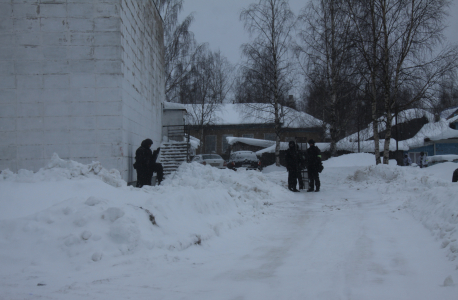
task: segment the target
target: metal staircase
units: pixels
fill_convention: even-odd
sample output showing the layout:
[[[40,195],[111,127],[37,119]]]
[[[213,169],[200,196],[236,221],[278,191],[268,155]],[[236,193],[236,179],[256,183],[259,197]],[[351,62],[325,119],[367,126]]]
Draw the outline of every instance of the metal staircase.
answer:
[[[185,142],[177,142],[171,141],[173,142],[163,142],[161,145],[161,150],[159,158],[164,170],[164,176],[166,177],[177,170],[179,166],[183,163],[188,161],[189,149],[189,143]]]

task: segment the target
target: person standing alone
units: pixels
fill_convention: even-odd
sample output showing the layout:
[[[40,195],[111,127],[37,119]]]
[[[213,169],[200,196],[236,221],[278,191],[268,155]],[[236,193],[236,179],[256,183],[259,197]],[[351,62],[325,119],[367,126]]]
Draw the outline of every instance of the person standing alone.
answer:
[[[316,192],[320,191],[320,184],[319,173],[322,171],[321,152],[318,147],[315,146],[315,141],[312,139],[308,142],[310,146],[306,151],[307,155],[307,166],[309,182],[309,188],[306,192]],[[314,189],[315,186],[315,190]]]
[[[153,152],[151,151],[151,147],[154,142],[150,139],[145,139],[141,144],[141,145],[136,151],[134,167],[137,173],[137,182],[136,187],[140,188],[145,185],[151,185],[153,173],[156,172],[157,176],[158,184],[160,184],[163,179],[163,168],[162,164],[156,162],[157,158],[159,154],[160,148],[158,148]]]

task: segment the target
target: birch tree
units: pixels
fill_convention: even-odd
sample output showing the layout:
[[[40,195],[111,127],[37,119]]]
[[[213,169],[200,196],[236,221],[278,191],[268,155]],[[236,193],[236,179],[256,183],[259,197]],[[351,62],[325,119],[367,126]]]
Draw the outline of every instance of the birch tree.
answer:
[[[310,2],[308,6],[304,9],[299,17],[301,28],[299,32],[299,41],[295,48],[308,82],[312,87],[321,88],[323,96],[320,103],[323,109],[323,116],[329,124],[329,128],[331,141],[330,150],[332,156],[337,155],[336,143],[341,138],[352,119],[352,114],[343,108],[351,106],[349,95],[354,91],[358,81],[357,70],[358,61],[356,60],[353,42],[353,32],[351,18],[346,14],[345,1],[339,0],[316,0]]]
[[[292,66],[290,51],[292,33],[295,23],[294,15],[290,9],[289,4],[287,0],[259,0],[258,2],[251,4],[241,12],[240,19],[244,24],[245,29],[249,32],[252,40],[248,43],[242,45],[242,51],[245,58],[242,67],[246,72],[251,72],[253,75],[265,77],[266,83],[263,88],[264,94],[266,98],[265,102],[269,107],[264,110],[272,114],[274,122],[276,141],[275,153],[276,159],[276,165],[280,166],[279,152],[280,154],[281,122],[281,109],[280,100],[285,89],[284,83],[289,82],[288,78],[291,74],[293,65]],[[265,74],[259,74],[259,65],[263,65]],[[263,109],[258,106],[251,106],[252,110]]]
[[[197,55],[193,63],[192,69],[185,82],[187,94],[185,98],[187,104],[190,104],[188,111],[188,122],[193,125],[198,126],[200,133],[201,149],[205,149],[205,141],[204,130],[206,126],[214,124],[217,120],[215,114],[220,108],[231,88],[233,67],[219,51],[212,52],[206,48],[202,52]]]
[[[163,20],[164,36],[164,57],[166,78],[165,79],[165,92],[167,100],[173,102],[179,102],[182,85],[191,71],[193,62],[196,56],[203,52],[204,44],[199,44],[195,41],[194,34],[189,30],[194,18],[192,14],[188,15],[180,22],[179,15],[183,7],[183,0],[156,0],[156,4],[161,14]]]
[[[363,33],[359,35],[361,45],[360,50],[366,49],[365,61],[371,61],[365,65],[369,68],[374,94],[377,82],[382,93],[383,113],[386,127],[386,131],[383,152],[383,163],[388,165],[392,124],[395,111],[426,101],[431,99],[432,89],[444,75],[457,68],[457,47],[443,46],[443,33],[446,11],[450,4],[448,0],[366,0],[362,1],[347,0],[351,8],[350,14],[355,21],[355,25],[362,24],[361,20],[370,16],[369,26],[359,26],[361,30],[370,29],[371,33]],[[400,90],[409,88],[412,93],[409,100],[404,99],[402,104],[398,101],[400,97]],[[374,140],[376,148],[379,143]],[[374,131],[378,127],[374,126]]]

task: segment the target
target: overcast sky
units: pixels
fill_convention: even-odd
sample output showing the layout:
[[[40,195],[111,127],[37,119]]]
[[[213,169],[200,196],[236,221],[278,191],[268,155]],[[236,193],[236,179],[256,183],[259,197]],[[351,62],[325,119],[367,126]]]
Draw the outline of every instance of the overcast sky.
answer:
[[[185,0],[182,16],[188,15],[190,13],[194,13],[195,19],[190,29],[195,33],[196,40],[200,43],[207,42],[212,50],[216,50],[220,49],[223,55],[227,57],[232,63],[239,63],[241,58],[240,45],[250,40],[249,37],[245,31],[242,23],[239,19],[240,11],[255,1],[245,0]],[[453,4],[450,10],[450,17],[448,20],[449,26],[446,35],[451,42],[458,44],[458,0],[453,0]],[[290,6],[293,12],[298,15],[300,11],[306,4],[308,0],[290,0]]]

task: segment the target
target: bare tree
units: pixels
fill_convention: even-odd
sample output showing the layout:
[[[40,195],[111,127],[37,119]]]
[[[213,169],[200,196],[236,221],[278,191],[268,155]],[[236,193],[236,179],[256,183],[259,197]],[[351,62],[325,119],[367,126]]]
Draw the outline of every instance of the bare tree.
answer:
[[[188,123],[198,126],[200,133],[201,149],[205,149],[204,130],[205,126],[214,124],[216,120],[215,112],[219,110],[227,95],[230,90],[233,67],[219,51],[215,52],[211,52],[206,48],[195,57],[191,71],[185,82],[187,94],[186,95],[186,103],[191,104],[188,110]]]
[[[434,114],[436,121],[439,121],[441,117],[441,114],[444,110],[456,108],[458,107],[458,87],[456,81],[457,79],[456,72],[454,73],[448,74],[442,78],[435,88],[433,96],[431,101],[424,103],[423,107],[427,110]]]
[[[210,78],[211,82],[211,87],[215,98],[217,103],[224,103],[228,95],[231,91],[233,87],[234,81],[234,77],[235,67],[230,63],[226,57],[222,55],[219,50],[212,53],[213,58],[212,61],[213,76]]]
[[[235,86],[235,102],[248,104],[251,103],[260,103],[271,104],[272,100],[272,92],[271,85],[272,81],[270,71],[270,61],[265,58],[263,59],[259,59],[257,64],[247,68],[243,67],[239,69],[239,74],[238,74]],[[295,108],[295,105],[289,101],[289,95],[293,85],[293,83],[291,79],[285,76],[278,86],[279,86],[278,104]],[[248,116],[251,112],[244,113]]]
[[[254,76],[260,77],[264,76],[265,83],[262,88],[263,93],[270,108],[265,111],[272,113],[275,126],[276,142],[275,152],[276,158],[276,166],[280,165],[279,155],[280,151],[281,121],[282,121],[280,101],[283,91],[287,88],[283,86],[291,80],[287,78],[291,75],[292,65],[290,54],[291,35],[295,24],[294,15],[290,9],[288,1],[284,0],[259,0],[258,2],[250,5],[241,11],[240,18],[244,23],[245,28],[253,39],[250,43],[242,45],[243,54],[246,59],[242,67],[246,72],[250,72]],[[259,66],[262,65],[264,74],[260,74]],[[259,106],[252,106],[250,110],[257,110]]]
[[[381,37],[381,24],[379,15],[377,13],[376,4],[376,0],[364,1],[366,0],[346,0],[347,3],[348,15],[352,20],[354,31],[354,41],[357,52],[361,58],[360,70],[359,74],[366,84],[362,84],[362,89],[365,95],[370,99],[371,107],[372,131],[374,142],[374,148],[376,164],[381,164],[379,134],[379,119],[380,113],[378,108],[379,104],[379,90],[378,85],[379,63],[379,44]]]
[[[379,107],[378,102],[384,103],[381,113],[384,118],[386,130],[383,152],[383,164],[389,164],[389,150],[393,119],[397,112],[433,99],[433,91],[439,80],[446,74],[457,68],[457,47],[442,46],[442,34],[447,8],[451,2],[447,0],[346,0],[349,9],[348,14],[352,19],[357,33],[355,41],[359,51],[365,63],[364,68],[361,72],[370,86],[372,95],[374,140],[376,152],[376,162],[380,163],[379,155],[378,126],[376,121],[380,114],[376,111]]]
[[[353,110],[344,110],[353,105],[349,102],[355,98],[347,96],[353,94],[358,84],[357,65],[353,40],[353,32],[351,18],[346,14],[345,1],[339,0],[316,0],[310,2],[308,6],[304,9],[299,17],[302,27],[299,33],[299,41],[295,49],[302,66],[309,85],[319,88],[323,97],[319,101],[323,111],[323,120],[328,122],[331,140],[330,150],[332,156],[337,155],[336,143],[346,133],[346,129],[353,118],[352,114]]]
[[[413,0],[409,1],[393,0],[380,0],[382,27],[381,60],[382,70],[382,85],[384,92],[384,98],[387,134],[385,136],[384,156],[383,163],[388,165],[389,159],[389,149],[393,116],[393,111],[399,107],[397,101],[401,86],[410,85],[416,92],[405,105],[417,102],[429,98],[431,89],[440,79],[443,75],[455,69],[457,65],[458,53],[456,48],[445,48],[437,54],[434,53],[435,47],[441,42],[447,8],[451,2],[443,0]]]
[[[189,29],[194,19],[193,15],[186,16],[183,21],[179,22],[178,17],[183,7],[183,0],[156,0],[156,3],[163,19],[165,54],[165,63],[166,77],[165,86],[166,100],[178,103],[181,90],[180,87],[185,80],[192,68],[193,62],[196,56],[201,52],[204,45],[198,45],[194,38],[194,34]]]

